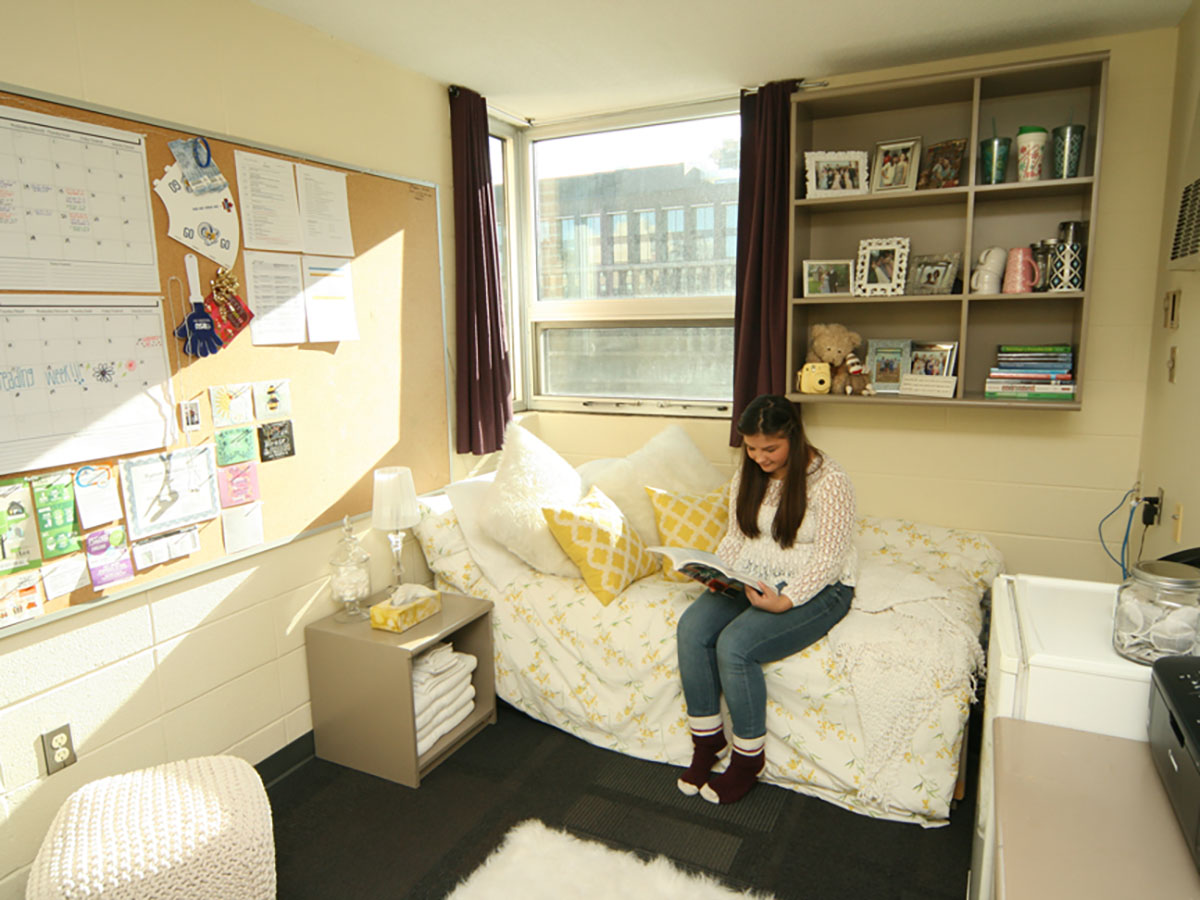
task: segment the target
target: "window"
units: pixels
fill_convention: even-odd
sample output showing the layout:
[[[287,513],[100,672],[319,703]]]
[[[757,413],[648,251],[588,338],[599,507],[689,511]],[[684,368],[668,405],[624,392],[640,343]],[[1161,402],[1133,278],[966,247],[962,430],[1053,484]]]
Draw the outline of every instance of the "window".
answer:
[[[605,402],[649,412],[684,406],[715,410],[732,397],[733,311],[739,135],[739,116],[727,113],[737,102],[722,104],[721,114],[666,123],[625,125],[608,130],[572,133],[564,126],[531,128],[527,135],[532,175],[532,234],[536,234],[531,295],[526,304],[532,380],[531,404],[543,408],[604,408]]]
[[[514,245],[514,227],[515,213],[513,199],[518,192],[511,191],[513,151],[515,140],[515,128],[492,120],[489,138],[489,157],[495,202],[501,289],[505,310],[506,333],[511,367],[512,400],[516,409],[523,397],[523,386],[520,348],[522,331],[514,270],[517,255]]]

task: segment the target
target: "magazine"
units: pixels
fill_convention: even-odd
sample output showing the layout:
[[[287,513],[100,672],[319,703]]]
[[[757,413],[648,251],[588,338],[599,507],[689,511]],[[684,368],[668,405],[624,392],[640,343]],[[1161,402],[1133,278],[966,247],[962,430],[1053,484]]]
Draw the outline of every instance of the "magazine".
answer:
[[[652,546],[647,548],[650,552],[666,557],[677,571],[705,585],[711,590],[731,596],[741,597],[747,584],[757,590],[761,579],[751,573],[741,572],[728,566],[715,554],[689,547]],[[775,590],[781,589],[785,582],[779,581]]]

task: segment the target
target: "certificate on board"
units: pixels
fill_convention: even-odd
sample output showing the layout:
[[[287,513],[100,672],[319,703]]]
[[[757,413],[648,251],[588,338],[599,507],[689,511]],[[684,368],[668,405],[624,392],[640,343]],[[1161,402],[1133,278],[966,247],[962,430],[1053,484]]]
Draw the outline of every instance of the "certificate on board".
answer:
[[[220,512],[218,485],[213,445],[208,444],[166,453],[120,459],[121,483],[130,535],[133,540],[179,529],[215,518]]]

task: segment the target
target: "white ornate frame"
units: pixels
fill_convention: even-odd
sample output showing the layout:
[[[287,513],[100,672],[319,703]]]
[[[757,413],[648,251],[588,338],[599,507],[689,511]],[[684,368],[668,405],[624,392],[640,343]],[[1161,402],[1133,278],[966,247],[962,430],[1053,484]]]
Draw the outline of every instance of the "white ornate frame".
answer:
[[[844,197],[854,195],[870,193],[870,176],[869,157],[867,151],[808,151],[804,152],[806,176],[806,198]],[[821,188],[817,186],[817,171],[820,164],[850,163],[858,169],[858,186],[853,188]]]
[[[905,236],[892,238],[866,239],[859,242],[854,281],[852,292],[854,296],[896,296],[904,294],[907,278],[907,266],[911,240]],[[885,250],[894,251],[894,263],[890,280],[886,282],[870,282],[869,272],[872,255]]]

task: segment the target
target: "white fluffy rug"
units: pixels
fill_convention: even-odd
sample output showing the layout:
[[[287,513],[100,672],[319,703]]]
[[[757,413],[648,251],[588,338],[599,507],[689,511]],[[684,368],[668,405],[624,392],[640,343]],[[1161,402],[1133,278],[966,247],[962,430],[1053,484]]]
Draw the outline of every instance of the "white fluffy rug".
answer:
[[[694,875],[677,868],[663,856],[646,863],[633,853],[623,852],[549,828],[538,820],[527,820],[511,829],[502,843],[482,865],[450,894],[447,900],[577,900],[605,900],[609,898],[654,898],[658,900],[730,900],[736,898],[771,900],[770,895],[750,892],[735,892],[702,875]]]

